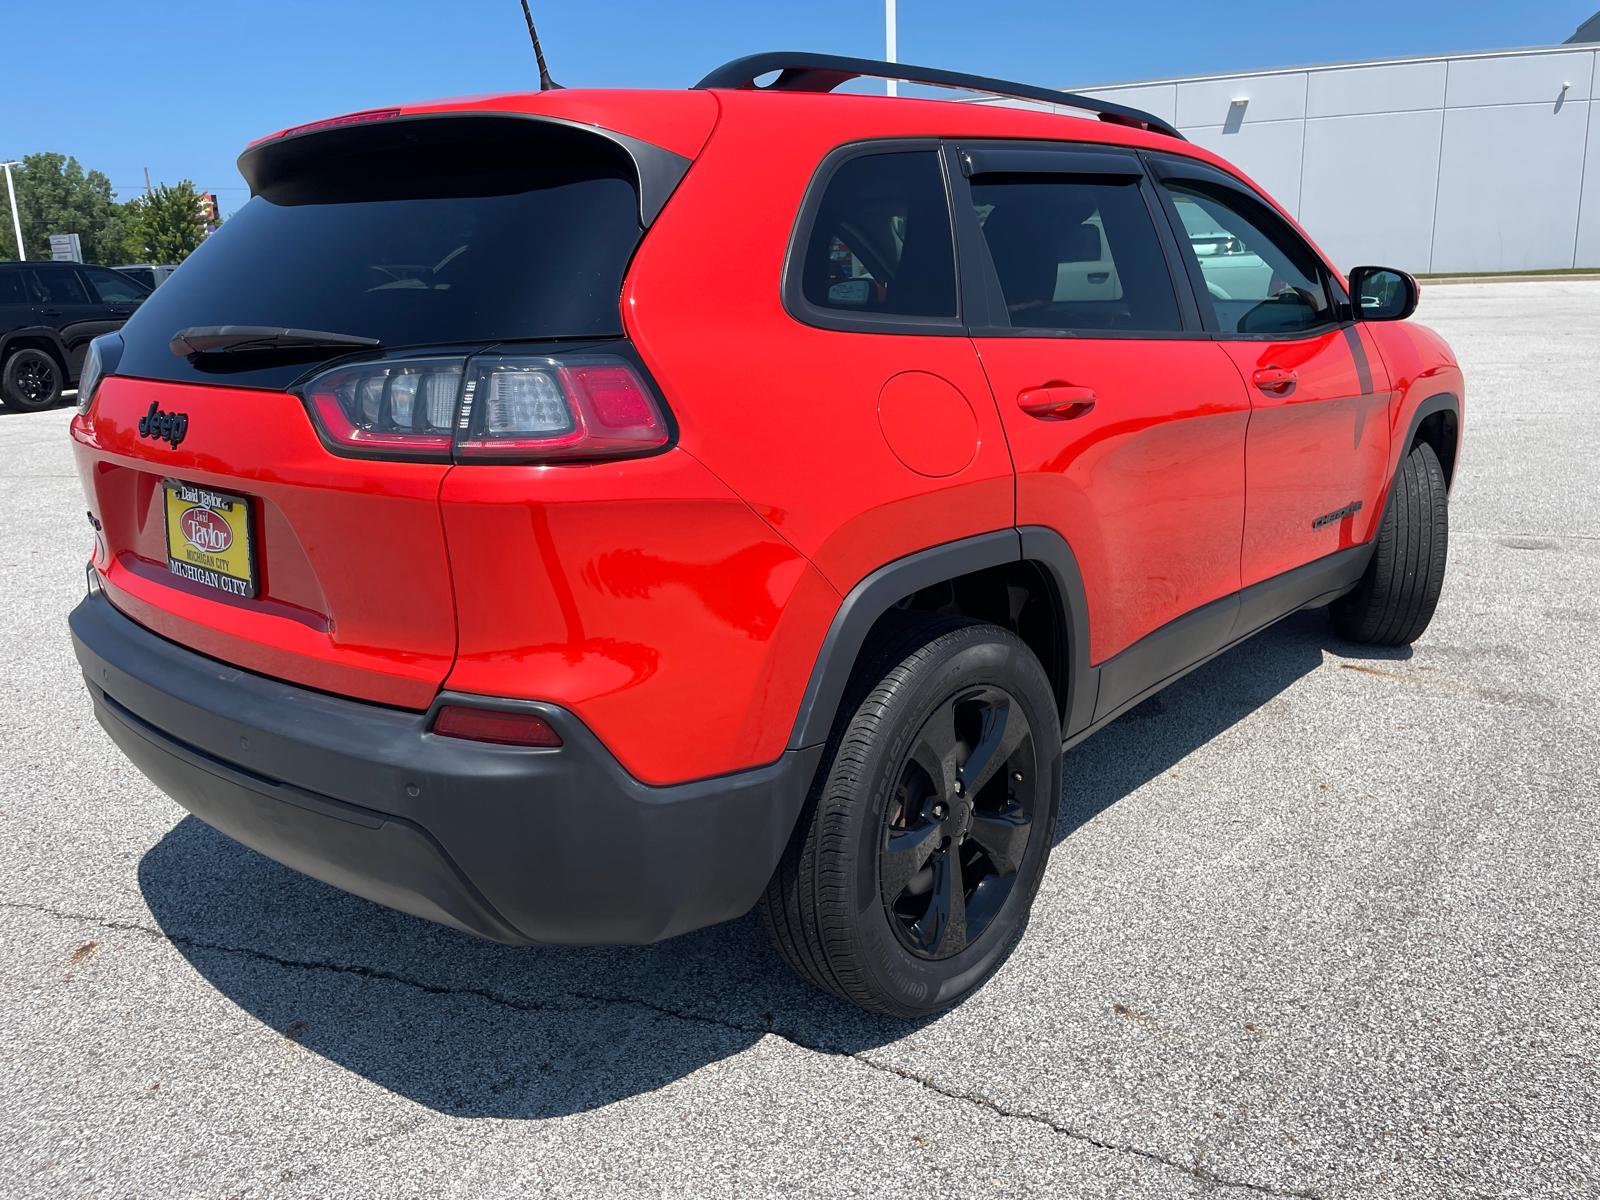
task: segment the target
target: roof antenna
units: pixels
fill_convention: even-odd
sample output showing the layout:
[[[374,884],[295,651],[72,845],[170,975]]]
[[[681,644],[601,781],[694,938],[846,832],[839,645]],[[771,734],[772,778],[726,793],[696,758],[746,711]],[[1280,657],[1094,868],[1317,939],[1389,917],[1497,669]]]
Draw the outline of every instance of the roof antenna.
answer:
[[[528,0],[521,0],[521,5],[523,10],[534,49],[540,77],[540,91],[557,90],[563,90],[562,86],[552,80],[547,68],[540,44],[529,9]]]

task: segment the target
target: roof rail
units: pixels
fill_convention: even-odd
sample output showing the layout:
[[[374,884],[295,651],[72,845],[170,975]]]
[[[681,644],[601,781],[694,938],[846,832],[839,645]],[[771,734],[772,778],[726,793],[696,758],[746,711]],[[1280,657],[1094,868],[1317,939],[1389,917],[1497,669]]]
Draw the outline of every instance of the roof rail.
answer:
[[[1176,128],[1149,112],[1072,93],[974,75],[882,61],[798,52],[769,52],[739,58],[716,69],[695,85],[695,90],[724,89],[827,93],[849,80],[860,77],[903,80],[914,83],[974,91],[1077,108],[1096,114],[1101,121],[1142,129],[1185,140]],[[754,79],[775,71],[781,72],[777,80],[761,88]]]

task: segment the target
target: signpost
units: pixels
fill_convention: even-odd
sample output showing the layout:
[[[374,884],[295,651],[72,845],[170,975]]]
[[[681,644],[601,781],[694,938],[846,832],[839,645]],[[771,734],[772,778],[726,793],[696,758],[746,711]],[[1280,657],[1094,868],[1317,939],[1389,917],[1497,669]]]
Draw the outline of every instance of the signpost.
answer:
[[[26,256],[22,240],[22,233],[11,170],[13,166],[20,165],[18,161],[13,160],[2,163],[5,175],[16,239],[17,261],[24,261]]]

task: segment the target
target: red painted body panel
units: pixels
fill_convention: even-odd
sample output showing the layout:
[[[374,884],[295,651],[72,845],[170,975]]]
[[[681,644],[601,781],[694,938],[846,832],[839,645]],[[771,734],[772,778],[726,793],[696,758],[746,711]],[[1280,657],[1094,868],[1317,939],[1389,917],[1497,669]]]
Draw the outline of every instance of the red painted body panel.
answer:
[[[339,459],[322,448],[298,399],[285,393],[179,385],[113,377],[102,384],[89,418],[73,421],[74,450],[92,511],[102,522],[110,560],[100,565],[107,594],[128,615],[172,640],[241,667],[316,688],[388,704],[425,709],[448,672],[456,649],[451,579],[436,496],[447,466]],[[159,484],[165,476],[259,498],[256,529],[262,598],[239,600],[173,578],[167,571]],[[190,416],[187,436],[177,448],[138,437],[135,426],[152,401]]]
[[[1248,586],[1335,551],[1369,540],[1375,533],[1388,480],[1389,439],[1387,371],[1370,342],[1365,344],[1371,379],[1365,395],[1354,355],[1342,329],[1335,329],[1317,336],[1286,342],[1232,341],[1218,343],[1235,363],[1251,394],[1252,410],[1246,448],[1247,500],[1241,565],[1242,585]],[[1279,396],[1250,384],[1256,370],[1276,368],[1294,372],[1298,380],[1287,394]],[[1313,521],[1360,501],[1360,511],[1318,528]]]
[[[1419,403],[1442,392],[1454,395],[1458,401],[1461,426],[1458,435],[1458,445],[1465,443],[1459,433],[1464,432],[1466,417],[1466,401],[1463,375],[1450,348],[1442,337],[1429,328],[1407,322],[1375,323],[1363,326],[1381,353],[1391,381],[1392,397],[1389,411],[1392,435],[1386,480],[1392,479],[1399,464],[1400,455],[1407,449],[1403,442]],[[1460,449],[1454,468],[1459,472]]]
[[[899,114],[896,106],[842,96],[838,113],[814,97],[720,93],[725,111],[716,135],[639,251],[623,293],[626,324],[679,417],[682,447],[702,461],[811,561],[841,594],[882,564],[925,547],[1012,524],[1012,468],[997,414],[971,345],[964,338],[851,333],[803,326],[782,308],[779,289],[788,241],[803,194],[821,158],[833,147],[869,130],[881,136],[928,129],[928,112]],[[977,425],[977,439],[965,467],[938,478],[916,472],[893,452],[879,420],[880,395],[890,379],[908,370],[935,374],[963,395]],[[718,263],[714,286],[684,286]],[[956,106],[925,102],[941,117]]]
[[[1084,581],[1090,616],[1090,661],[1096,665],[1182,613],[1238,590],[1240,538],[1245,504],[1244,444],[1250,404],[1234,368],[1216,344],[1206,340],[1155,340],[1005,337],[976,340],[1005,423],[1017,469],[1017,522],[1056,528],[1071,544]],[[1042,419],[1021,411],[1017,396],[1050,383],[1091,388],[1097,399],[1091,411],[1069,420]]]
[[[558,702],[577,713],[635,776],[649,783],[676,782],[770,762],[781,754],[818,648],[841,599],[808,562],[697,461],[680,450],[628,462],[537,467],[465,466],[454,468],[443,487],[442,504],[459,600],[460,650],[447,686],[452,690]]]

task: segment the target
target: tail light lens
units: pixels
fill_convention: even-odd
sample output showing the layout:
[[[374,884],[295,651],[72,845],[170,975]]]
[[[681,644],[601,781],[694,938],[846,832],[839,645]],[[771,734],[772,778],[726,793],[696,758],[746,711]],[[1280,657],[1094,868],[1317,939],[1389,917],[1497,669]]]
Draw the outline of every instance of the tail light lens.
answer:
[[[334,446],[376,457],[449,459],[464,370],[463,358],[360,364],[323,373],[307,383],[302,393],[321,432]]]
[[[432,731],[435,735],[507,745],[552,748],[562,746],[562,739],[543,717],[530,713],[494,711],[455,705],[443,705],[436,715]]]
[[[669,432],[661,411],[643,380],[628,361],[611,356],[549,358],[484,356],[473,359],[466,386],[456,452],[460,459],[493,458],[526,461],[604,457],[656,449],[668,442]]]
[[[590,355],[567,357],[485,356],[377,361],[336,368],[314,377],[299,390],[324,440],[337,452],[379,458],[534,462],[615,457],[659,449],[671,436],[662,408],[635,366],[616,355]]]

